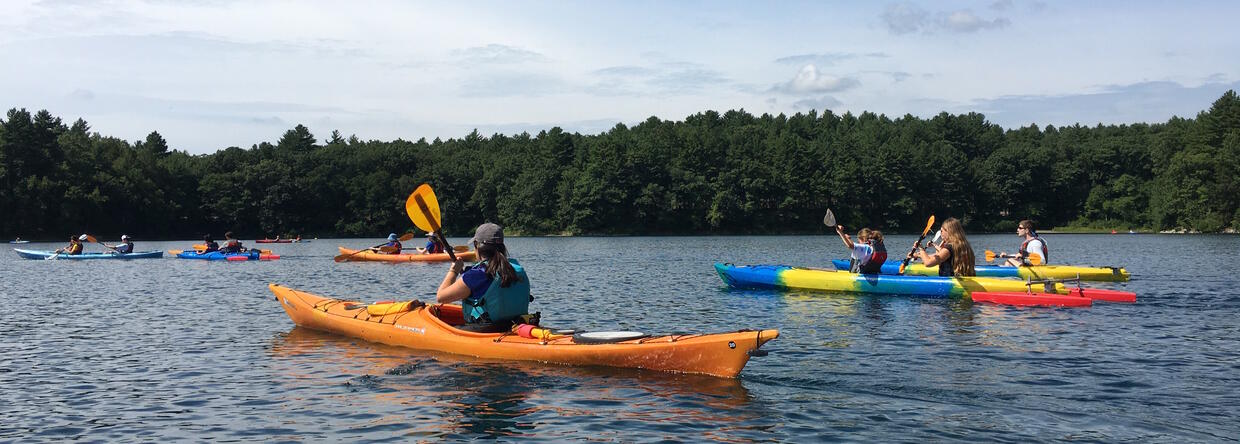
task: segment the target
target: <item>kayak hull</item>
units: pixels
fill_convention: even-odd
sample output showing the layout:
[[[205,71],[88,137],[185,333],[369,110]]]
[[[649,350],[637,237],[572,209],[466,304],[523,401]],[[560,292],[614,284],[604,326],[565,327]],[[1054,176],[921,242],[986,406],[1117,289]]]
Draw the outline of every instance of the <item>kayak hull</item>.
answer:
[[[1051,265],[1045,265],[1014,267],[1007,267],[992,265],[977,265],[975,268],[977,277],[1011,277],[1034,280],[1051,279],[1070,279],[1079,277],[1082,281],[1109,282],[1124,282],[1129,280],[1130,276],[1129,272],[1121,267],[1094,267]],[[904,275],[938,276],[938,266],[928,267],[922,264],[910,263],[905,270]],[[889,260],[882,265],[881,274],[899,274],[899,266],[902,261],[893,261]],[[850,261],[846,259],[831,260],[836,270],[849,270]]]
[[[273,239],[260,239],[255,241],[255,243],[292,243],[299,242],[294,240],[288,239],[289,240],[283,239],[277,240]]]
[[[459,305],[423,305],[415,303],[411,310],[374,317],[363,307],[354,307],[347,301],[323,297],[271,283],[270,288],[291,320],[299,326],[391,345],[491,359],[527,361],[572,365],[636,368],[729,377],[736,377],[750,358],[751,353],[767,342],[778,337],[778,330],[742,331],[713,334],[686,334],[655,336],[604,344],[579,344],[570,336],[557,336],[547,339],[527,338],[511,333],[480,333],[464,331],[452,326],[462,323]]]
[[[979,277],[952,277],[897,275],[874,275],[854,274],[846,271],[804,268],[781,265],[760,265],[744,266],[716,263],[715,268],[722,280],[730,286],[738,288],[794,289],[804,290],[888,294],[935,298],[964,296],[975,291],[1025,292],[1029,289],[1025,282],[1006,279]],[[1070,290],[1060,283],[1045,285],[1035,283],[1035,288],[1066,295]]]
[[[113,253],[85,253],[77,255],[70,255],[63,253],[58,255],[51,251],[41,251],[18,249],[13,249],[21,258],[36,260],[43,260],[55,256],[56,260],[64,259],[73,260],[108,259],[130,260],[135,259],[157,259],[163,257],[163,251],[158,251],[138,252],[125,254]]]
[[[351,261],[403,262],[439,262],[450,261],[451,257],[447,253],[427,254],[386,254],[363,250],[360,253],[359,250],[350,249],[342,247],[338,247],[340,254],[351,256],[344,260]],[[457,258],[463,261],[473,261],[477,259],[477,255],[476,251],[466,251],[462,252],[455,252]]]

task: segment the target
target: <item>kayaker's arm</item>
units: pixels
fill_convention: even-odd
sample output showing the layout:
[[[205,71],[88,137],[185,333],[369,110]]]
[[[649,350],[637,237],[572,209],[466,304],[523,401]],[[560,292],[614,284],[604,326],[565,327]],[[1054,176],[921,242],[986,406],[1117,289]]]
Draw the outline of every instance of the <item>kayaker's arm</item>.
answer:
[[[943,248],[937,249],[934,254],[928,254],[924,248],[923,249],[919,249],[917,255],[924,264],[925,266],[929,267],[936,266],[946,260],[949,254],[947,249]]]
[[[854,244],[849,235],[844,232],[844,227],[841,225],[837,225],[836,228],[837,233],[843,241],[848,249],[851,250],[854,248]]]
[[[454,262],[437,291],[436,297],[438,303],[450,303],[462,300],[469,297],[471,291],[462,279],[459,278],[464,268],[464,263],[458,260]]]

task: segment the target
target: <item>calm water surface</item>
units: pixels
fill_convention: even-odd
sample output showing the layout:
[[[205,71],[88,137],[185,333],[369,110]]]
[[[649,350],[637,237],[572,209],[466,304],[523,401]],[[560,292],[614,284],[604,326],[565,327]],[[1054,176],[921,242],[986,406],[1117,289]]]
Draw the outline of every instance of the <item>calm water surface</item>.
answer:
[[[639,330],[647,332],[711,332],[750,328],[779,328],[782,336],[765,347],[771,355],[753,359],[737,380],[653,372],[484,361],[379,345],[294,327],[265,287],[271,281],[322,294],[370,300],[405,298],[430,300],[447,264],[333,263],[337,245],[368,246],[380,239],[330,240],[269,246],[285,259],[268,262],[228,263],[168,259],[131,261],[31,261],[0,253],[0,419],[0,441],[132,440],[357,441],[500,439],[654,441],[1060,441],[1233,441],[1240,437],[1240,272],[1240,236],[1050,235],[1052,259],[1061,263],[1126,266],[1135,277],[1123,287],[1138,294],[1138,304],[1099,304],[1087,309],[1034,309],[979,305],[959,300],[820,293],[729,290],[713,272],[713,261],[821,266],[844,250],[835,236],[572,238],[512,238],[508,245],[529,271],[545,325],[601,330]],[[1014,235],[973,235],[974,249],[1013,250],[1018,242]],[[187,242],[139,243],[139,250],[185,248]],[[912,244],[910,236],[891,236],[889,246]],[[60,245],[35,244],[22,247],[48,250]]]

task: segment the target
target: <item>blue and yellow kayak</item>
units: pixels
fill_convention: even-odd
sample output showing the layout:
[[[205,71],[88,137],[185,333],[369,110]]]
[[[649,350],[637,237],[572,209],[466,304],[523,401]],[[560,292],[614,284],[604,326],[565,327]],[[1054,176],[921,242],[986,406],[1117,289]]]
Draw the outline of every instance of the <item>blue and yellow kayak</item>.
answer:
[[[250,260],[259,260],[261,255],[260,250],[252,249],[246,252],[225,254],[217,251],[201,254],[192,250],[183,251],[176,254],[176,257],[183,259],[218,260],[243,261]]]
[[[1092,267],[1057,265],[1044,265],[1013,267],[1007,267],[992,265],[977,265],[975,268],[977,277],[1011,277],[1036,280],[1049,279],[1070,279],[1079,277],[1082,281],[1111,282],[1120,282],[1129,281],[1130,273],[1122,267]],[[905,271],[904,275],[938,276],[938,266],[927,267],[922,264],[910,263]],[[889,260],[882,265],[881,274],[897,275],[901,261],[897,260]],[[846,259],[832,260],[833,265],[838,270],[849,270],[850,261]]]
[[[162,258],[164,252],[160,251],[138,252],[123,254],[113,252],[93,253],[84,253],[75,255],[71,255],[64,253],[57,254],[53,251],[40,251],[20,249],[13,249],[19,256],[26,259],[41,260],[53,258],[57,260],[63,259],[70,260],[105,259],[120,259],[124,260],[135,259],[139,259]]]
[[[728,264],[716,263],[715,268],[722,280],[730,286],[740,288],[791,289],[903,295],[925,297],[948,297],[965,296],[975,291],[998,292],[1024,292],[1030,290],[1025,281],[983,277],[948,277],[905,275],[867,275],[850,273],[846,271],[804,268],[781,265],[761,265],[739,266]],[[1070,294],[1075,288],[1070,289],[1061,283],[1034,284],[1033,291],[1045,293]]]

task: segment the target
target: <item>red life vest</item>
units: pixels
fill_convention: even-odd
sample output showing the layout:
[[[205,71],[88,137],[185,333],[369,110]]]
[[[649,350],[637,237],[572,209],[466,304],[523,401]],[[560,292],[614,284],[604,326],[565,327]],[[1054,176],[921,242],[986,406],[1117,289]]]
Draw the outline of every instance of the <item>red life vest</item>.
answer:
[[[1035,235],[1030,239],[1023,242],[1019,250],[1019,254],[1024,258],[1028,258],[1029,253],[1027,248],[1028,244],[1034,240],[1039,240],[1041,244],[1041,248],[1042,264],[1047,264],[1049,261],[1048,247],[1046,241]]]
[[[887,259],[888,256],[885,248],[885,244],[871,240],[866,243],[874,249],[872,255],[869,261],[859,267],[858,272],[864,274],[880,274],[883,265]]]

